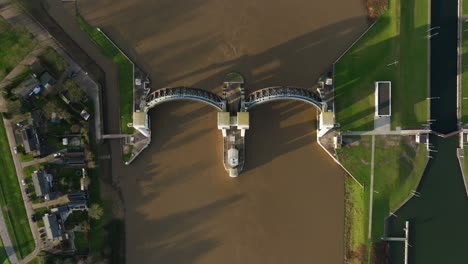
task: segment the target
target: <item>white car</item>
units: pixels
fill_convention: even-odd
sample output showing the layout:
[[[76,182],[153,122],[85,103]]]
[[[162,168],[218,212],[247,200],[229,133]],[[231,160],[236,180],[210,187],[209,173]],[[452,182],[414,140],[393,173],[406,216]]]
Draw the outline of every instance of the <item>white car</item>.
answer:
[[[17,147],[16,146],[12,149],[14,150],[14,154],[18,154]]]
[[[22,181],[21,179],[21,184],[24,186],[26,186],[26,183],[24,179]]]

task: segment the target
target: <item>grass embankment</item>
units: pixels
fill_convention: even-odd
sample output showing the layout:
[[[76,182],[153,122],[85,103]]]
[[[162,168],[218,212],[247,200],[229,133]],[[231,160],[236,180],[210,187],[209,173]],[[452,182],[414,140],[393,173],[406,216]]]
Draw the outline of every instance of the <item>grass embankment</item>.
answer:
[[[86,22],[81,16],[77,16],[78,22],[82,30],[86,32],[90,37],[101,49],[104,54],[113,60],[114,63],[118,66],[119,80],[120,102],[121,128],[122,133],[126,133],[130,134],[133,133],[133,129],[127,126],[128,123],[132,123],[133,103],[133,65],[121,51],[100,31],[95,27],[93,27]]]
[[[337,122],[341,124],[341,131],[354,130],[373,130],[374,108],[375,103],[374,94],[374,81],[392,81],[392,115],[391,119],[392,127],[415,127],[427,122],[428,68],[427,30],[428,18],[428,0],[417,1],[413,0],[404,1],[398,0],[390,0],[387,12],[378,19],[373,27],[335,64],[335,101]]]
[[[16,253],[20,257],[24,257],[34,250],[35,244],[30,229],[26,212],[25,210],[20,188],[17,177],[7,138],[3,120],[0,121],[0,153],[4,153],[0,157],[0,168],[2,168],[2,172],[0,175],[0,203],[5,220],[9,235]]]
[[[356,140],[354,144],[342,148],[337,150],[340,161],[364,187],[359,186],[350,176],[346,178],[345,188],[346,192],[345,217],[345,247],[346,263],[366,263],[369,257],[370,247],[370,243],[367,238],[368,234],[369,194],[368,189],[371,169],[370,165],[371,161],[371,144],[370,137],[352,137]]]
[[[417,184],[425,169],[427,158],[426,145],[415,144],[414,137],[406,136],[377,136],[375,142],[374,175],[373,215],[372,239],[377,242],[382,236],[384,228],[384,220],[390,213],[395,211],[411,194],[416,189]]]
[[[0,81],[29,53],[34,49],[38,42],[25,28],[21,27],[12,27],[0,16]]]
[[[462,9],[463,15],[468,14],[468,2],[467,0],[463,0],[465,1],[462,1]]]
[[[461,116],[461,120],[464,124],[468,123],[468,100],[463,99],[468,97],[468,30],[468,23],[462,23],[462,51],[461,49],[462,55],[461,57],[462,61],[461,69],[462,73],[461,80],[462,81],[461,85],[462,93],[462,106],[461,104],[462,111]],[[468,16],[468,1],[463,1],[463,14]]]
[[[3,243],[0,238],[0,264],[10,264],[11,262],[9,260],[4,247]]]
[[[340,161],[365,188],[361,188],[351,177],[346,179],[346,208],[345,227],[347,263],[367,263],[372,262],[371,258],[379,254],[372,251],[379,241],[383,234],[384,220],[390,213],[395,210],[411,195],[424,171],[426,163],[426,154],[425,145],[416,145],[413,137],[387,136],[376,136],[375,143],[374,168],[374,186],[371,240],[368,240],[370,193],[371,155],[372,147],[370,135],[363,137],[347,137],[354,142],[338,150],[338,154]]]
[[[463,149],[464,153],[463,164],[463,171],[465,184],[468,184],[468,147],[466,144]],[[464,187],[467,188],[467,186]],[[468,193],[468,188],[467,191]]]

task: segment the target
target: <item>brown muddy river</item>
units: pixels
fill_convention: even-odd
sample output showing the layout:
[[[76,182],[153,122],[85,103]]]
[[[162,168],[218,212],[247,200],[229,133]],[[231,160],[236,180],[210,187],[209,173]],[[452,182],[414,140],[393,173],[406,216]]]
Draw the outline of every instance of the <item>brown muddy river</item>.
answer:
[[[162,105],[151,111],[153,138],[151,146],[130,166],[123,169],[121,179],[126,210],[127,263],[343,263],[344,174],[317,144],[315,139],[316,111],[313,107],[297,102],[281,102],[260,106],[251,112],[251,128],[247,133],[246,171],[235,179],[229,179],[222,165],[222,135],[216,128],[216,111],[200,103],[182,102]],[[227,0],[173,0],[151,1],[81,0],[80,12],[92,24],[102,27],[113,39],[151,78],[153,88],[178,85],[193,86],[219,92],[223,74],[237,70],[247,78],[247,91],[275,85],[312,86],[318,78],[367,26],[363,0],[294,0],[284,1],[250,0],[231,1]]]

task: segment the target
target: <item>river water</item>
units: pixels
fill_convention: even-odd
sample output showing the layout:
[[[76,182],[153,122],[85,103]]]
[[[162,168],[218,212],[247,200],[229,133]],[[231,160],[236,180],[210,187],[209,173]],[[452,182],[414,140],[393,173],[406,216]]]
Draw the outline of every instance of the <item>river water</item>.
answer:
[[[421,183],[417,191],[421,193],[421,197],[412,199],[396,213],[398,217],[391,221],[392,235],[403,235],[404,221],[409,220],[410,224],[410,246],[409,263],[431,264],[450,263],[468,263],[467,239],[468,235],[468,202],[461,172],[456,155],[456,149],[458,145],[458,137],[443,139],[432,135],[430,139],[433,148],[439,152],[431,152],[432,157],[425,172]],[[431,39],[431,96],[441,98],[432,100],[431,111],[431,118],[436,120],[432,126],[433,130],[443,133],[447,133],[457,129],[456,111],[457,33],[457,0],[432,0],[431,19],[433,27],[441,26],[440,34]],[[400,242],[391,246],[392,263],[403,263],[403,246]]]
[[[343,263],[344,174],[322,150],[315,141],[316,109],[298,102],[283,102],[260,106],[251,112],[251,129],[247,132],[245,172],[236,179],[229,179],[222,165],[222,135],[216,128],[216,111],[200,103],[181,102],[161,105],[151,111],[153,138],[151,146],[130,166],[118,169],[125,206],[127,263]],[[333,62],[368,26],[362,0],[315,0],[269,1],[265,0],[215,1],[205,0],[117,1],[105,0],[101,1],[81,0],[80,12],[90,22],[101,27],[150,76],[154,90],[165,86],[188,85],[219,92],[224,74],[231,71],[241,72],[247,79],[247,91],[275,85],[290,85],[310,87]]]

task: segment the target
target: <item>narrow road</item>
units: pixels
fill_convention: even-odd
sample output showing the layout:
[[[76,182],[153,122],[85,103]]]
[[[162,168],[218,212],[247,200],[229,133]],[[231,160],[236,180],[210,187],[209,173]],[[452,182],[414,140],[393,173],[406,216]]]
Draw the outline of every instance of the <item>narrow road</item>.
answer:
[[[376,130],[364,131],[351,131],[343,132],[342,135],[345,136],[350,136],[357,135],[355,136],[372,135],[414,135],[422,133],[431,133],[432,131],[428,129],[418,129],[414,130],[401,130],[381,131]]]
[[[9,260],[10,260],[11,264],[19,263],[17,256],[15,252],[9,235],[7,229],[2,211],[1,209],[0,211],[0,236],[2,240],[4,249],[5,249],[7,255]]]
[[[32,208],[35,209],[54,206],[68,203],[69,201],[68,197],[67,195],[63,195],[53,200],[50,200],[45,202],[32,204]]]
[[[22,162],[21,163],[22,168],[23,168],[38,164],[49,162],[55,159],[56,158],[52,155],[50,155],[45,157],[37,159],[34,159],[30,161]]]

